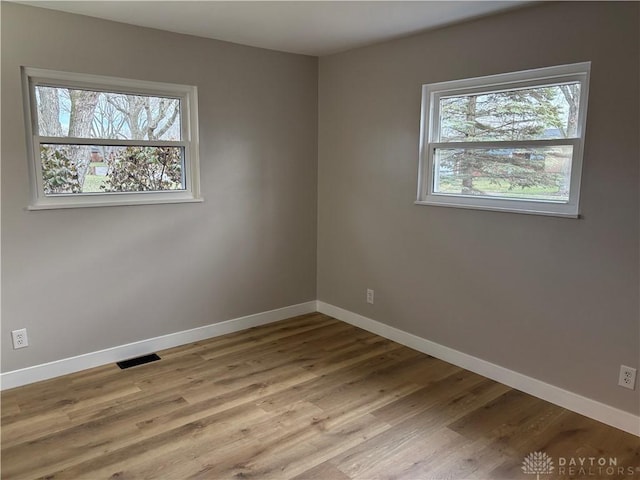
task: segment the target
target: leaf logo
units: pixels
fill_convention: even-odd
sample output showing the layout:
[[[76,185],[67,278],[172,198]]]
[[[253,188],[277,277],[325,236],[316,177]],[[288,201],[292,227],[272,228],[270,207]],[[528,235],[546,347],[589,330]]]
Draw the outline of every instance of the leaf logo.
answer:
[[[522,471],[526,474],[536,474],[536,480],[540,479],[540,474],[551,474],[554,469],[552,458],[548,456],[545,452],[533,452],[523,459]]]

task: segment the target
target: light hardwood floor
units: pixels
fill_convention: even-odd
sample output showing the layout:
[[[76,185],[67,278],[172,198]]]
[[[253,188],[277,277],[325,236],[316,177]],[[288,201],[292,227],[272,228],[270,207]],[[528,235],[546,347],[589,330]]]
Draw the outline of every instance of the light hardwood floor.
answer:
[[[531,452],[543,451],[554,460],[554,473],[539,478],[640,479],[640,439],[321,314],[312,314],[160,352],[163,360],[125,370],[109,365],[2,392],[2,479],[60,479],[324,479],[536,479],[521,470],[523,458]],[[559,457],[614,457],[625,473],[565,471],[559,475]]]

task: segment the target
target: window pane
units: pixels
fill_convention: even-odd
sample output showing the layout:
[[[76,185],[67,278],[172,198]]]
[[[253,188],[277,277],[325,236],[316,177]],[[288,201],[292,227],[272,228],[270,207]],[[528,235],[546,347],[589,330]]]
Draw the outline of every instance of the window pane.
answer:
[[[483,93],[475,95],[440,97],[440,129],[438,142],[529,140],[572,138],[577,138],[578,110],[580,98],[580,83],[569,83],[558,85]]]
[[[434,159],[434,193],[471,196],[528,199],[542,201],[558,201],[567,202],[569,198],[572,146],[528,148],[460,149],[453,148],[436,149]]]
[[[162,140],[177,141],[181,140],[180,110],[180,99],[74,89],[57,87],[35,86],[36,95],[39,135],[44,136],[107,139],[148,140]]]
[[[44,194],[48,195],[59,194],[160,191],[185,190],[184,171],[184,149],[180,147],[151,147],[135,146],[131,147],[113,146],[91,146],[42,144],[41,149],[41,156]]]

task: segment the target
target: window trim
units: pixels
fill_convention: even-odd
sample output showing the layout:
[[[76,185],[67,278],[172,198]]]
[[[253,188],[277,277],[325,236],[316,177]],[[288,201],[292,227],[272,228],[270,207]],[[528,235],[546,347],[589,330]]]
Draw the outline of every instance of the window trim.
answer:
[[[200,193],[197,94],[197,87],[184,85],[60,71],[28,67],[21,67],[27,148],[31,194],[28,210],[151,204],[200,202],[204,201]],[[182,141],[99,139],[40,136],[37,124],[38,120],[35,87],[40,85],[69,88],[75,88],[129,94],[160,96],[181,99],[180,125]],[[135,145],[154,146],[178,146],[184,148],[184,172],[185,190],[125,192],[61,194],[45,195],[43,187],[42,172],[42,164],[38,154],[41,144],[54,144],[114,145],[119,146]]]
[[[575,218],[579,218],[579,204],[589,88],[589,79],[591,62],[578,63],[465,79],[426,84],[422,86],[421,120],[417,199],[414,204],[510,212]],[[576,138],[513,141],[439,142],[433,141],[439,130],[439,119],[440,98],[444,96],[461,95],[539,86],[553,84],[576,82],[580,82],[581,86]],[[437,148],[479,147],[483,148],[502,147],[561,146],[572,145],[573,151],[570,181],[569,198],[567,202],[548,200],[541,200],[434,193],[433,189],[436,173],[434,167],[434,153]]]

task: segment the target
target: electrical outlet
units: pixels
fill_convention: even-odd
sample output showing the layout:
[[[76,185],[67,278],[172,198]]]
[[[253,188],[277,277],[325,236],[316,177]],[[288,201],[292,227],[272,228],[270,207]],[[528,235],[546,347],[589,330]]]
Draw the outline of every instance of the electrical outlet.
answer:
[[[620,368],[619,381],[618,385],[632,390],[636,389],[635,388],[636,372],[637,372],[635,368],[629,367],[622,364]]]
[[[26,327],[25,328],[12,331],[13,348],[18,349],[28,347],[28,340]]]
[[[370,289],[367,289],[366,294],[366,299],[367,303],[372,304],[374,304],[374,290]]]

